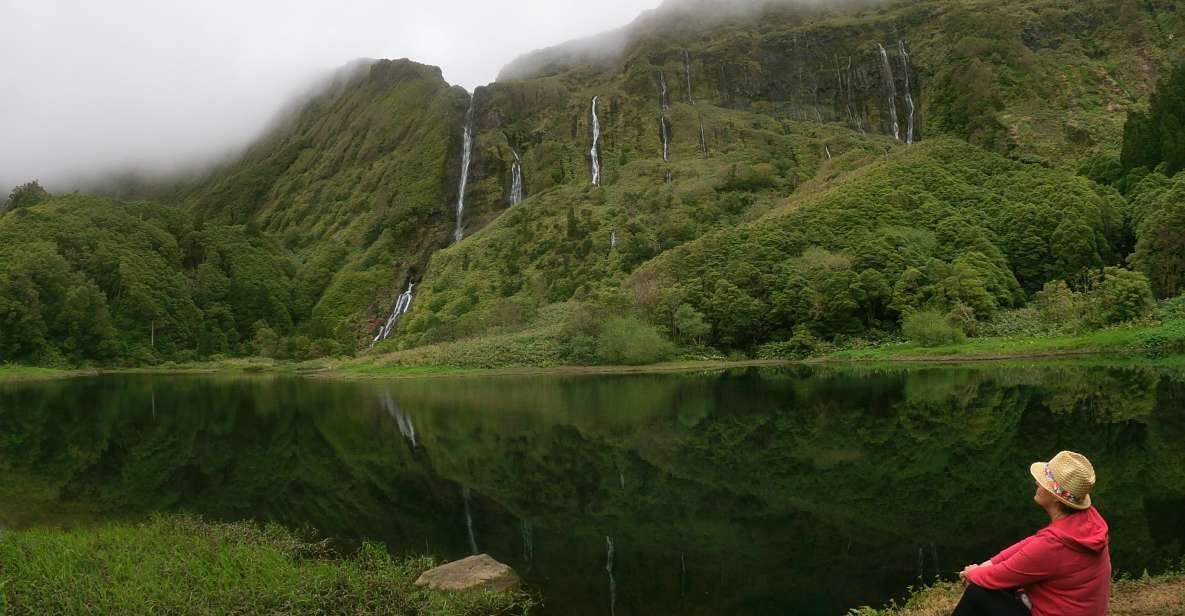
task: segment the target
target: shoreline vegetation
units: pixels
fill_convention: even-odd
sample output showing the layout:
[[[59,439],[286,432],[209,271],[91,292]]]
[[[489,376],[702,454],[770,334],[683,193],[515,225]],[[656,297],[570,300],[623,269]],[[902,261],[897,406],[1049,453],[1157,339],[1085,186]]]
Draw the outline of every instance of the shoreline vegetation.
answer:
[[[116,522],[64,530],[41,528],[0,532],[0,616],[20,616],[40,614],[161,613],[201,616],[219,614],[438,614],[443,616],[512,615],[528,614],[539,600],[527,592],[441,592],[413,585],[419,574],[438,563],[424,556],[392,557],[381,544],[367,543],[349,555],[338,554],[327,542],[301,537],[276,525],[260,526],[251,522],[220,523],[186,515],[156,515],[141,523]]]
[[[1176,572],[1160,575],[1118,579],[1113,582],[1109,616],[1185,616],[1185,573]],[[955,582],[940,582],[932,586],[912,591],[910,597],[899,607],[895,605],[880,609],[868,607],[853,608],[847,616],[947,616],[953,610],[962,592],[962,584]]]
[[[556,363],[548,361],[508,361],[504,366],[486,360],[471,361],[472,354],[460,353],[451,362],[444,354],[418,355],[410,362],[403,352],[291,362],[259,357],[231,358],[200,362],[172,363],[141,367],[64,369],[16,365],[0,365],[0,382],[29,381],[79,377],[104,373],[145,374],[200,374],[207,373],[299,375],[348,380],[394,378],[661,373],[791,365],[834,365],[880,363],[956,363],[1103,358],[1144,361],[1162,361],[1185,357],[1185,321],[1174,320],[1155,324],[1130,324],[1076,334],[1058,334],[975,338],[952,344],[927,346],[911,342],[892,342],[855,348],[825,349],[799,357],[738,358],[707,354],[671,361],[633,365],[585,365]]]

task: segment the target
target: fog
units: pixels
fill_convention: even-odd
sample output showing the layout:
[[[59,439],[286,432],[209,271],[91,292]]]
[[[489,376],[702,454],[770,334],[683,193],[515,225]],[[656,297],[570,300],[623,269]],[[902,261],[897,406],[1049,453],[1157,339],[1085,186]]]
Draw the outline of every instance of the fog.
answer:
[[[0,202],[13,185],[37,178],[50,192],[63,192],[108,174],[137,170],[160,175],[198,167],[232,154],[255,137],[286,103],[355,58],[407,58],[441,67],[447,81],[470,88],[493,81],[501,67],[523,53],[620,27],[660,0],[520,0],[513,2],[469,0],[357,0],[208,0],[201,2],[138,0],[87,2],[80,0],[0,0],[0,23],[6,24],[0,47]]]

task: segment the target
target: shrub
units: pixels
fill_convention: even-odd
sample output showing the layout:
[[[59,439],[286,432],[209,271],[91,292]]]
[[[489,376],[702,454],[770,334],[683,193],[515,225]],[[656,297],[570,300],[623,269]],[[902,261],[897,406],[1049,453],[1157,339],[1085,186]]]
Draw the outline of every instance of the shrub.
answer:
[[[1089,307],[1087,320],[1092,326],[1099,327],[1137,320],[1150,316],[1155,305],[1150,285],[1147,277],[1140,273],[1117,268],[1106,268],[1104,277],[1089,293]]]
[[[964,334],[957,328],[951,325],[941,313],[931,310],[924,310],[908,315],[903,322],[902,328],[905,335],[910,341],[922,346],[931,347],[959,343],[965,340]]]
[[[1185,295],[1165,300],[1159,304],[1155,312],[1155,316],[1161,321],[1178,320],[1185,320]]]
[[[956,302],[952,309],[947,313],[946,318],[947,323],[956,328],[967,336],[973,337],[977,335],[978,329],[978,323],[974,309],[961,302]]]
[[[674,345],[662,336],[654,327],[633,317],[611,319],[604,324],[599,339],[597,354],[599,360],[606,364],[639,365],[658,362],[670,357],[674,351]]]
[[[793,337],[785,341],[767,343],[758,348],[757,355],[758,359],[804,359],[818,351],[820,347],[819,341],[807,327],[799,326],[795,328]]]

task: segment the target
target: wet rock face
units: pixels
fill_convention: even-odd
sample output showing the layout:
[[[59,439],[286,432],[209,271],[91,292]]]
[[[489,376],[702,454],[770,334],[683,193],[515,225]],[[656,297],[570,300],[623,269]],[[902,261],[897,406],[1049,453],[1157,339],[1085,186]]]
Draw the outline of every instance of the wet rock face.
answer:
[[[489,590],[500,592],[514,591],[521,587],[521,579],[512,568],[495,560],[487,554],[480,554],[439,566],[424,572],[414,583],[418,586],[425,586],[437,590],[466,590],[470,589]]]

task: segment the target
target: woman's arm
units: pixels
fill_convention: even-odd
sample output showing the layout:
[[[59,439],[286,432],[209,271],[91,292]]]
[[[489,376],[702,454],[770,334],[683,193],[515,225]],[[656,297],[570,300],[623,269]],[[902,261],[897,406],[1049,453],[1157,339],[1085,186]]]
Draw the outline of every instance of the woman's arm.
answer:
[[[996,562],[994,557],[991,566],[971,568],[965,572],[964,576],[967,581],[988,589],[1003,589],[1020,587],[1044,580],[1055,572],[1057,545],[1046,538],[1035,537],[1016,550],[1013,550],[1003,562]]]
[[[991,558],[986,564],[999,564],[1006,561],[1020,550],[1029,542],[1034,539],[1034,536],[1029,536],[1003,550]]]

